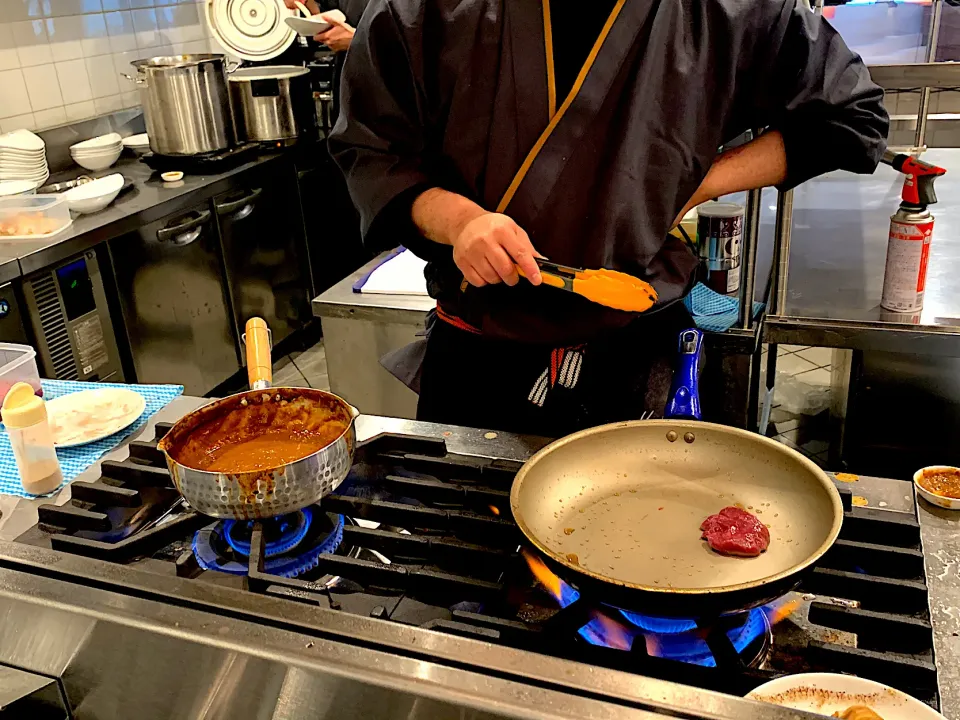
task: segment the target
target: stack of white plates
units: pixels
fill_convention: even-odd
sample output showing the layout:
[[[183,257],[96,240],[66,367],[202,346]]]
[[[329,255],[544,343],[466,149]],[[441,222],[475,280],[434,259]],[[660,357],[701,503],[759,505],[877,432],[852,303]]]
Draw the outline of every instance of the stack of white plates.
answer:
[[[101,170],[111,166],[117,161],[123,149],[122,140],[119,134],[111,133],[75,144],[70,147],[71,156],[77,164],[86,169],[93,171]]]
[[[28,130],[23,129],[0,135],[0,181],[11,180],[27,180],[32,181],[39,185],[46,181],[49,176],[45,153],[45,145],[42,139]]]

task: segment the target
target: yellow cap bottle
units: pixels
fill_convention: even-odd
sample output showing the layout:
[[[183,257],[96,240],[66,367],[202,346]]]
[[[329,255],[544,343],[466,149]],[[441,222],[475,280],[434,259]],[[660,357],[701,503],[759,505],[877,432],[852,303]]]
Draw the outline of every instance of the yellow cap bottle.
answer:
[[[47,494],[59,488],[63,479],[48,419],[45,401],[36,395],[33,387],[27,383],[21,382],[15,384],[8,392],[2,403],[2,419],[8,433],[23,487],[27,493],[38,495]]]

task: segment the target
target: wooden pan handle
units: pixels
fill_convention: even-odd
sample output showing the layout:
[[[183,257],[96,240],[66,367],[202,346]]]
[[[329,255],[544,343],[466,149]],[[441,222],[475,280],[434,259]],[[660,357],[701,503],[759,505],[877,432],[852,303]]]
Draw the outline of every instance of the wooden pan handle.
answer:
[[[272,368],[270,334],[267,324],[262,318],[254,317],[247,321],[245,329],[246,358],[249,382],[251,389],[263,389],[271,386],[272,380]]]

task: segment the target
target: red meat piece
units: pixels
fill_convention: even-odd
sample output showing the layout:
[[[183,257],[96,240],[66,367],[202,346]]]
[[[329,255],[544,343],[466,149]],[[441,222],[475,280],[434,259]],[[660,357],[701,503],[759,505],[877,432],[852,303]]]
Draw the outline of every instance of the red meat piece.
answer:
[[[752,514],[737,507],[730,506],[723,509],[717,514],[707,517],[701,525],[702,539],[706,540],[711,548],[720,554],[747,557],[757,557],[768,548],[770,541],[769,530]]]

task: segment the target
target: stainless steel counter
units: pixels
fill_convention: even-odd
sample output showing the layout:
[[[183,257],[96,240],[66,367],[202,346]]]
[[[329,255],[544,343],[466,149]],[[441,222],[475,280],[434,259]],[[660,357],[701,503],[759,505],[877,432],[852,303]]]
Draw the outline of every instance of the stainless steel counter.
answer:
[[[422,324],[425,315],[437,306],[434,298],[412,295],[388,295],[355,293],[352,286],[379,265],[388,253],[383,253],[359,269],[342,280],[313,300],[313,312],[315,317],[368,320],[379,322],[410,322]]]
[[[437,306],[434,299],[422,296],[365,294],[353,292],[353,285],[378,265],[386,254],[385,252],[342,280],[313,300],[313,315],[321,319],[331,390],[347,399],[363,412],[393,417],[412,418],[416,415],[417,396],[379,365],[379,359],[386,354],[414,342],[423,330],[426,314]]]
[[[768,318],[765,341],[960,356],[960,285],[955,281],[960,268],[960,149],[932,149],[923,155],[924,160],[947,167],[948,173],[937,181],[938,204],[932,207],[936,220],[924,311],[914,316],[890,313],[880,307],[890,217],[899,206],[903,175],[882,164],[874,175],[862,176],[841,172],[831,173],[801,185],[794,192],[793,223],[786,308],[779,317]]]
[[[118,163],[109,169],[109,173],[118,172],[133,181],[134,187],[124,193],[105,209],[97,213],[77,216],[68,229],[48,239],[35,241],[0,241],[0,283],[20,274],[28,274],[91,248],[102,242],[193,205],[204,198],[228,189],[230,178],[260,164],[273,161],[283,155],[276,153],[265,153],[224,172],[204,175],[187,175],[178,183],[165,183],[144,163],[124,155]],[[71,171],[51,177],[51,182],[73,178],[85,172],[76,165]],[[9,272],[17,271],[15,275],[6,278],[8,260],[18,260],[19,266],[10,265]]]
[[[651,718],[666,712],[692,717],[786,720],[812,717],[693,688],[415,628],[224,587],[197,584],[188,580],[9,542],[36,519],[36,501],[3,499],[0,541],[0,662],[63,678],[68,697],[86,711],[80,718],[118,717],[136,706],[138,717],[209,717],[210,708],[244,717],[471,718]],[[918,510],[923,536],[943,712],[947,718],[960,717],[960,516],[921,504]],[[443,438],[452,452],[523,461],[543,442],[494,433],[363,415],[358,422],[358,438],[368,438],[387,431]],[[882,512],[915,512],[911,485],[899,481],[861,477],[852,488]],[[198,398],[182,397],[157,414],[155,421],[170,421],[204,402]],[[348,711],[335,699],[358,703],[364,713]],[[127,453],[122,447],[106,457],[122,459]],[[81,478],[93,479],[100,471],[94,466]],[[55,502],[65,502],[70,492],[66,488]],[[152,422],[141,435],[152,437]]]

